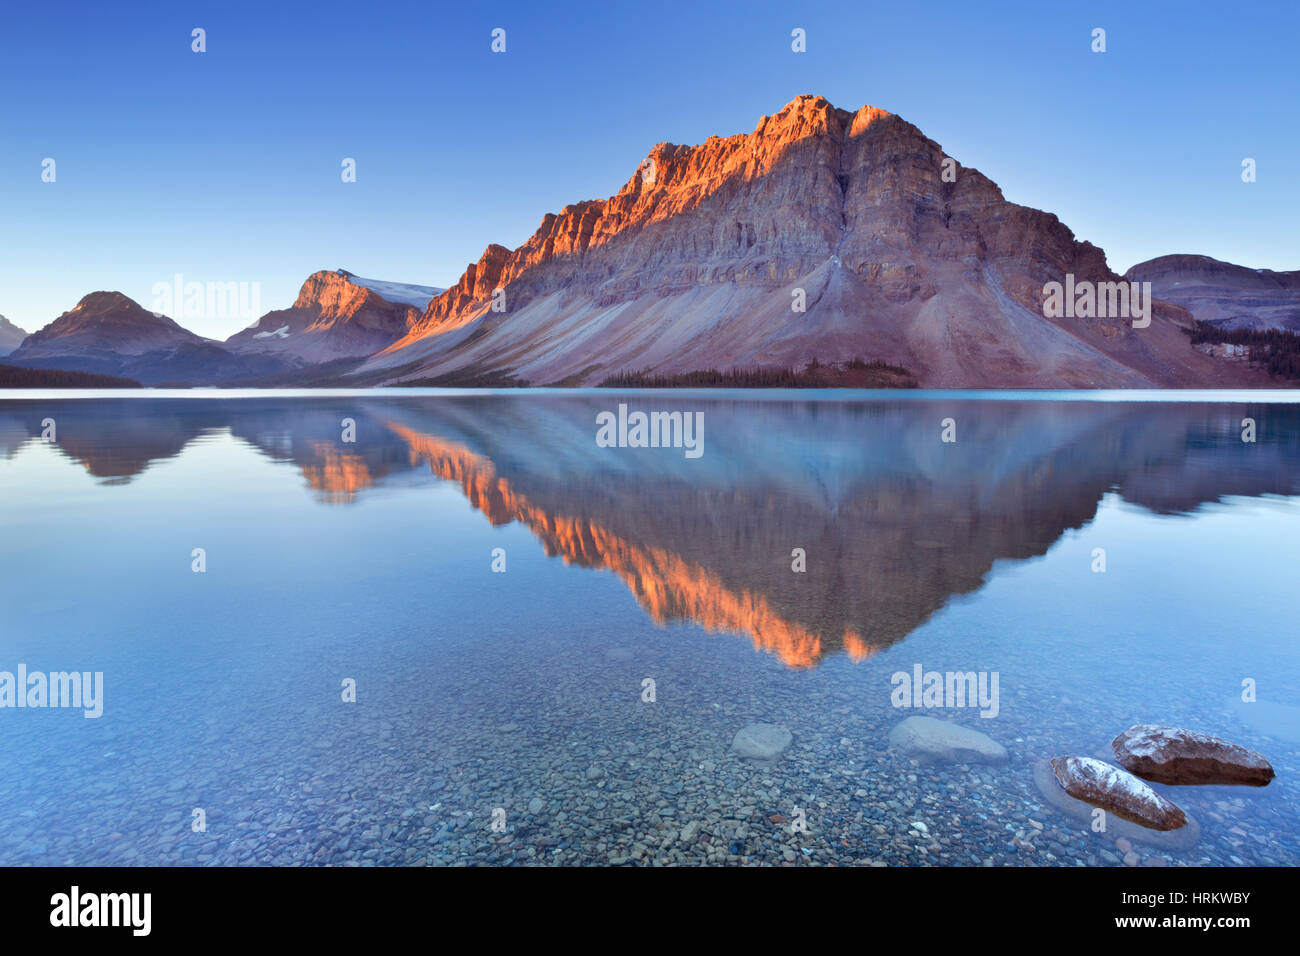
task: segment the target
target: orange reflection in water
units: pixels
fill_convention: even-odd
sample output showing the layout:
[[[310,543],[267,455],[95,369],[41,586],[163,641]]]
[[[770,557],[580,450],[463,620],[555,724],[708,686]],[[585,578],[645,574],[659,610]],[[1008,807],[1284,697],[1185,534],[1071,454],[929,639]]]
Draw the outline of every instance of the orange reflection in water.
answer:
[[[459,483],[469,502],[495,526],[517,521],[530,529],[542,542],[547,554],[579,566],[608,569],[618,575],[657,624],[688,619],[711,631],[748,634],[756,649],[776,654],[787,665],[798,668],[814,667],[823,654],[821,638],[806,628],[781,618],[766,598],[752,591],[728,589],[714,573],[665,549],[641,545],[613,533],[590,519],[549,514],[512,490],[508,481],[497,474],[491,461],[461,445],[418,432],[395,422],[385,424],[409,446],[412,465],[426,460],[435,476]],[[871,653],[861,636],[847,630],[844,639],[856,661]]]
[[[353,453],[342,452],[329,442],[311,442],[311,450],[317,461],[311,464],[303,464],[301,468],[310,486],[319,493],[321,500],[330,503],[351,503],[359,490],[372,486],[374,479],[367,464],[361,457]]]

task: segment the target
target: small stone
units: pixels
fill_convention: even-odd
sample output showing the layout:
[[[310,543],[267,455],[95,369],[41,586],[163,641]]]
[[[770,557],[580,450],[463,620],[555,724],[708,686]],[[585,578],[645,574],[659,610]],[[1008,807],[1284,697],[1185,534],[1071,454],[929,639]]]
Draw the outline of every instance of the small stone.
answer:
[[[747,725],[737,732],[732,743],[732,749],[744,758],[762,762],[770,762],[775,760],[788,749],[792,741],[792,735],[789,730],[782,726],[758,723]]]
[[[535,815],[541,813],[545,806],[544,801],[539,797],[534,797],[528,804],[528,812]]]
[[[1006,749],[984,733],[947,721],[925,716],[911,716],[899,723],[889,734],[889,746],[925,763],[1004,763],[1009,758]]]

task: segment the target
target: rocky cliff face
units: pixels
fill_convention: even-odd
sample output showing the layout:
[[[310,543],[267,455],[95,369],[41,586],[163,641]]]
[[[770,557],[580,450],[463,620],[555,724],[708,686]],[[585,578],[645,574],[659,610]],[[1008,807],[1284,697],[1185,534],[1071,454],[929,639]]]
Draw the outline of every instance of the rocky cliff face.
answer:
[[[9,321],[4,316],[0,315],[0,357],[5,356],[17,349],[27,334],[26,332]]]
[[[407,333],[409,326],[419,318],[420,309],[406,302],[391,301],[363,283],[372,281],[361,279],[344,270],[315,272],[305,281],[292,307],[267,313],[254,325],[230,337],[225,344],[236,351],[273,354],[301,364],[319,363],[339,359],[365,357],[388,347]],[[428,302],[426,297],[412,301]],[[405,286],[405,290],[424,288]]]
[[[536,233],[517,250],[491,245],[454,286],[435,298],[405,336],[366,364],[366,369],[402,369],[394,378],[412,380],[492,372],[534,384],[593,384],[617,372],[644,370],[671,374],[696,370],[801,365],[812,359],[841,362],[858,356],[904,366],[929,386],[1093,386],[1226,384],[1250,373],[1195,353],[1178,327],[1191,319],[1177,306],[1159,305],[1150,329],[1134,330],[1128,319],[1045,319],[1042,287],[1051,281],[1118,281],[1100,249],[1077,239],[1055,216],[1007,202],[996,185],[977,171],[952,164],[955,177],[944,177],[943,149],[901,118],[869,106],[849,113],[819,97],[801,96],[748,133],[689,146],[658,144],[617,196],[582,202],[545,217]]]
[[[1281,272],[1243,267],[1204,256],[1179,254],[1159,257],[1133,266],[1125,275],[1130,280],[1151,282],[1154,295],[1183,307],[1199,319],[1229,328],[1276,329],[1300,331],[1300,271]]]

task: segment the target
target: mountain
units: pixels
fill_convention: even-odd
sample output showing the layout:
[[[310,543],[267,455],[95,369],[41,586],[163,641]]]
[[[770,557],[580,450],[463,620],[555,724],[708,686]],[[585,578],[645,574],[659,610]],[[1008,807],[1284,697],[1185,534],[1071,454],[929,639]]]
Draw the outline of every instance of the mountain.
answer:
[[[124,356],[136,356],[160,350],[190,345],[200,345],[208,341],[185,329],[169,318],[145,310],[130,298],[118,292],[94,292],[82,298],[77,305],[40,330],[29,335],[13,356],[29,360],[47,355],[63,357],[82,356],[89,362],[99,359],[116,362]]]
[[[7,355],[18,348],[27,333],[0,314],[0,357]]]
[[[344,270],[314,272],[304,283],[293,306],[267,313],[252,326],[226,339],[225,347],[240,353],[275,355],[300,366],[350,358],[363,358],[386,348],[407,334],[409,327],[441,289],[360,278]]]
[[[1281,329],[1300,332],[1300,271],[1280,272],[1262,269],[1252,269],[1200,255],[1176,254],[1159,257],[1133,266],[1124,276],[1129,280],[1151,282],[1153,295],[1184,307],[1198,319],[1226,328]]]
[[[800,366],[811,361],[879,360],[907,369],[925,387],[1264,385],[1263,374],[1198,353],[1182,330],[1192,319],[1178,306],[1155,302],[1150,327],[1135,330],[1127,318],[1045,318],[1044,285],[1064,281],[1118,282],[1101,249],[1077,239],[1054,215],[1008,202],[995,183],[974,169],[952,165],[956,181],[944,181],[944,150],[902,118],[869,106],[849,113],[816,96],[800,96],[747,134],[708,139],[702,146],[657,145],[615,197],[578,203],[546,216],[533,236],[515,250],[492,244],[453,286],[433,299],[403,337],[364,364],[357,373],[397,382],[511,381],[532,384],[596,384],[619,373],[647,371],[663,377],[709,369]],[[806,311],[792,308],[802,294]]]
[[[213,384],[239,378],[272,374],[285,368],[284,362],[266,357],[236,355],[212,341],[188,331],[169,318],[146,310],[121,292],[100,292],[89,293],[73,308],[42,329],[26,337],[19,348],[6,358],[8,364],[30,368],[75,371],[129,378],[147,384],[179,383],[190,384]]]
[[[265,380],[289,374],[302,367],[344,359],[358,360],[385,348],[404,335],[438,288],[360,278],[344,270],[316,272],[305,281],[292,308],[268,312],[255,325],[230,337],[224,344],[196,335],[164,315],[150,312],[120,292],[98,292],[85,296],[73,309],[26,338],[8,359],[13,365],[38,369],[57,369],[127,377],[148,384],[214,385],[249,379]]]

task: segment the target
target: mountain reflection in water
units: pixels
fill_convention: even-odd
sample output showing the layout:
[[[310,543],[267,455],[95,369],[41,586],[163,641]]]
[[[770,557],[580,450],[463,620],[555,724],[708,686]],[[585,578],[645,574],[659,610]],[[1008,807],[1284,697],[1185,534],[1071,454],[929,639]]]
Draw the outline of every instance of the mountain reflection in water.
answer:
[[[980,589],[996,560],[1039,557],[1066,532],[1089,523],[1107,493],[1157,514],[1182,515],[1229,496],[1294,495],[1300,490],[1300,406],[1284,404],[913,400],[791,401],[664,394],[498,395],[397,398],[105,399],[0,404],[0,456],[11,459],[41,439],[43,418],[57,418],[57,451],[106,484],[124,485],[163,461],[184,456],[207,436],[229,434],[278,464],[296,467],[320,503],[344,507],[426,475],[453,484],[494,525],[516,522],[528,528],[550,555],[578,566],[613,571],[657,622],[692,621],[714,631],[742,634],[792,667],[807,668],[840,651],[859,659],[902,640],[954,597]],[[702,411],[707,425],[703,457],[687,460],[678,449],[600,448],[595,441],[596,415],[620,401],[640,409]],[[940,422],[955,418],[958,441],[942,443]],[[1241,441],[1241,420],[1258,421],[1257,442]],[[792,551],[806,552],[807,572],[792,572]],[[343,442],[343,419],[354,419],[356,442]]]

